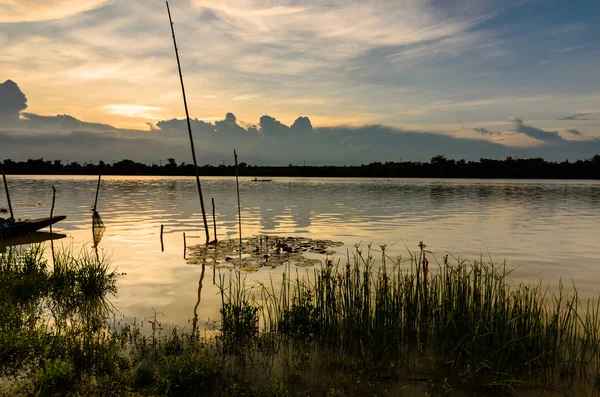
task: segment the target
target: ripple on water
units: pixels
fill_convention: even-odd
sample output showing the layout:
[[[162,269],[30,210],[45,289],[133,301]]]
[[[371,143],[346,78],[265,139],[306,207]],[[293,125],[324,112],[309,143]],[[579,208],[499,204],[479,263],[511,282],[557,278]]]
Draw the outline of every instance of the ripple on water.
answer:
[[[560,278],[577,281],[580,295],[596,296],[600,277],[595,270],[600,259],[600,247],[596,236],[600,235],[600,183],[584,181],[432,180],[407,180],[276,178],[269,184],[256,184],[242,177],[240,187],[244,236],[259,234],[281,234],[345,241],[341,251],[361,241],[388,244],[390,256],[408,254],[405,245],[416,251],[418,242],[423,239],[437,257],[447,252],[470,259],[489,256],[501,261],[507,258],[509,266],[516,267],[515,278],[519,281],[546,279],[556,281]],[[196,302],[201,267],[188,266],[183,258],[183,231],[190,245],[204,242],[203,224],[194,178],[111,177],[103,175],[98,209],[107,228],[99,247],[111,255],[113,263],[128,275],[119,281],[118,307],[127,316],[139,316],[152,308],[165,313],[165,322],[186,322]],[[57,189],[56,214],[66,214],[68,219],[55,225],[54,232],[69,234],[75,244],[89,244],[91,240],[91,209],[95,194],[97,177],[38,177],[19,176],[10,178],[11,195],[16,216],[21,218],[49,216],[53,184]],[[237,239],[238,227],[236,192],[234,178],[202,178],[202,186],[209,213],[208,220],[211,236],[213,232],[210,198],[215,198],[218,239]],[[207,274],[199,309],[207,317],[218,318],[218,289],[212,283],[212,274]],[[261,269],[251,276],[263,281],[282,269]],[[160,249],[160,224],[164,226],[163,242],[165,250]],[[3,189],[0,193],[0,207],[7,207]]]

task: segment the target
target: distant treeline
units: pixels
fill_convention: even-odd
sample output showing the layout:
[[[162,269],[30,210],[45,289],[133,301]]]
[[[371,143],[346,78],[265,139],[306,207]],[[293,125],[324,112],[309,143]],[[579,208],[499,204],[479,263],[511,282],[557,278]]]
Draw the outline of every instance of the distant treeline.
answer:
[[[560,162],[549,162],[541,158],[521,159],[509,157],[505,160],[481,159],[477,161],[454,160],[438,154],[428,162],[377,162],[353,166],[307,166],[301,165],[275,166],[255,166],[244,163],[239,163],[239,172],[241,176],[258,176],[345,177],[373,177],[392,178],[399,177],[422,178],[507,178],[564,179],[600,179],[600,155],[595,155],[592,159]],[[1,169],[8,174],[43,174],[96,175],[100,173],[107,175],[155,175],[194,176],[193,164],[178,163],[171,157],[164,165],[149,165],[126,159],[111,164],[101,161],[97,164],[89,163],[80,164],[75,162],[65,164],[60,160],[30,159],[26,161],[16,162],[8,159],[2,160]],[[235,168],[231,165],[214,165],[198,166],[201,176],[235,176]]]

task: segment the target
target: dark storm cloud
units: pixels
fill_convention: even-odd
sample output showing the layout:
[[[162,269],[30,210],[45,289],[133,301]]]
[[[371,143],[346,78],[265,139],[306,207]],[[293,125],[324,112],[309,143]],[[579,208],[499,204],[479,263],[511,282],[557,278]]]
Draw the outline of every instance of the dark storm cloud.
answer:
[[[17,122],[19,119],[20,112],[27,108],[27,98],[17,85],[16,83],[11,80],[6,80],[5,82],[0,84],[0,123],[8,124]]]
[[[309,118],[307,117],[298,117],[294,122],[291,127],[291,129],[295,131],[300,133],[307,132],[312,132],[313,128]]]
[[[263,115],[260,119],[260,123],[259,123],[261,131],[266,135],[273,135],[284,134],[289,131],[289,127],[280,122],[273,117],[267,115]]]
[[[225,134],[230,135],[243,134],[247,133],[247,130],[237,124],[237,120],[235,116],[231,113],[227,113],[225,119],[217,122],[215,124],[214,130],[219,134]]]
[[[524,124],[523,120],[518,117],[510,117],[509,121],[512,121],[515,125],[514,131],[518,132],[543,142],[551,142],[564,141],[557,131],[547,131],[528,125]]]

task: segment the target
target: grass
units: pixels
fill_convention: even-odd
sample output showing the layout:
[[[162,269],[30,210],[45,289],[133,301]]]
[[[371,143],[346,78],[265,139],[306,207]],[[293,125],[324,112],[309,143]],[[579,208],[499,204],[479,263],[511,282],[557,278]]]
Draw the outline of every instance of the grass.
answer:
[[[224,305],[240,305],[236,312],[248,311],[250,307],[260,310],[257,316],[265,333],[296,340],[309,339],[319,348],[343,353],[347,357],[386,376],[401,380],[407,373],[433,375],[440,374],[473,387],[490,386],[511,389],[530,384],[559,386],[584,382],[590,387],[597,388],[600,377],[600,327],[598,301],[589,301],[584,304],[578,298],[576,288],[569,296],[561,283],[556,295],[541,285],[511,285],[505,263],[457,261],[451,265],[447,256],[436,269],[429,269],[428,253],[422,243],[419,252],[405,260],[388,258],[382,246],[380,266],[376,267],[370,247],[364,254],[359,247],[346,264],[330,262],[311,274],[290,276],[290,270],[284,274],[280,288],[264,285],[257,292],[237,287],[235,299],[226,300]],[[247,321],[240,315],[238,321]]]
[[[384,245],[380,252],[381,260],[376,262],[370,247],[363,251],[359,246],[346,262],[328,262],[321,267],[305,271],[286,269],[280,284],[272,280],[268,285],[252,285],[241,272],[221,273],[221,334],[207,339],[194,330],[176,329],[164,335],[157,314],[147,322],[154,326],[148,334],[137,323],[120,326],[110,323],[112,309],[107,299],[116,292],[117,273],[111,268],[109,260],[86,252],[58,251],[54,267],[48,264],[39,245],[26,250],[13,250],[0,257],[0,395],[45,395],[280,396],[324,396],[401,395],[408,386],[414,395],[519,395],[557,390],[572,395],[598,393],[600,348],[598,301],[581,302],[575,288],[559,287],[554,294],[542,285],[512,285],[505,263],[444,259],[433,267],[428,261],[434,259],[422,243],[418,252],[406,258],[388,258]]]

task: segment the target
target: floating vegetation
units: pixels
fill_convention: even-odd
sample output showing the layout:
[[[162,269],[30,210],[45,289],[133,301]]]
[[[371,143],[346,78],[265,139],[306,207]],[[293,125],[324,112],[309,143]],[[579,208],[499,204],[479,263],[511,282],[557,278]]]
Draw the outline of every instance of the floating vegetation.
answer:
[[[299,267],[306,267],[323,264],[321,259],[309,258],[304,255],[309,254],[334,255],[335,251],[330,249],[344,245],[343,243],[329,240],[321,240],[302,237],[290,237],[259,235],[243,239],[241,245],[238,241],[230,240],[221,241],[217,243],[205,245],[201,244],[187,247],[187,264],[194,265],[203,264],[218,267],[237,267],[244,271],[255,271],[264,266],[275,267],[294,264]]]

